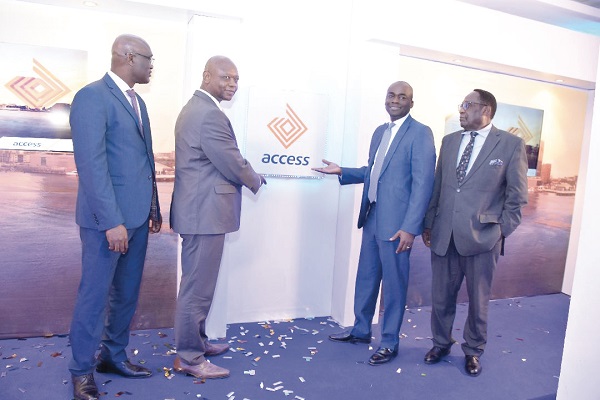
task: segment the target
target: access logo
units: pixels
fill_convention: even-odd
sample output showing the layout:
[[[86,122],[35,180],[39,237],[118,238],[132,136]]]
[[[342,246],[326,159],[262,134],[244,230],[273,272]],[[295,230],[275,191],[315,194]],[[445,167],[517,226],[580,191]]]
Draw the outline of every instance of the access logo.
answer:
[[[286,150],[309,130],[307,127],[290,105],[286,103],[286,113],[287,117],[275,117],[267,126],[271,132]],[[280,154],[269,154],[265,153],[260,161],[266,164],[298,165],[307,166],[310,158],[309,156]]]

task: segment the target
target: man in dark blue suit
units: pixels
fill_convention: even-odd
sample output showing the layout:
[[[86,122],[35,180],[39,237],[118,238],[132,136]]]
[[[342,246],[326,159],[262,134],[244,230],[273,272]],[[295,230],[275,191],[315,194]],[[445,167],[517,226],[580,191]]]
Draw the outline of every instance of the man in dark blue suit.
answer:
[[[326,167],[313,169],[319,172],[339,175],[340,185],[364,183],[358,226],[363,229],[362,241],[356,280],[354,304],[355,322],[352,331],[329,335],[330,339],[337,342],[370,343],[372,321],[376,307],[380,284],[383,290],[384,310],[382,325],[382,338],[379,348],[369,359],[370,365],[379,365],[390,361],[397,355],[400,329],[405,308],[409,274],[409,257],[414,238],[422,232],[423,219],[432,193],[435,167],[435,146],[431,129],[413,119],[408,113],[414,104],[412,87],[407,82],[395,82],[388,89],[384,104],[392,122],[377,127],[373,135],[369,151],[368,165],[360,168],[345,168],[323,159]]]
[[[162,223],[157,196],[150,124],[145,103],[132,89],[136,83],[145,84],[149,82],[153,60],[149,45],[141,38],[131,35],[120,35],[115,41],[112,48],[111,70],[103,78],[84,87],[76,94],[71,107],[70,120],[79,184],[76,208],[76,221],[79,226],[82,245],[82,274],[70,332],[70,339],[73,357],[69,365],[73,383],[75,399],[91,400],[99,397],[93,374],[94,367],[98,372],[112,372],[128,377],[146,377],[152,375],[149,369],[133,364],[127,358],[126,349],[129,339],[129,327],[137,305],[149,233],[159,232]],[[95,356],[100,344],[100,355]]]

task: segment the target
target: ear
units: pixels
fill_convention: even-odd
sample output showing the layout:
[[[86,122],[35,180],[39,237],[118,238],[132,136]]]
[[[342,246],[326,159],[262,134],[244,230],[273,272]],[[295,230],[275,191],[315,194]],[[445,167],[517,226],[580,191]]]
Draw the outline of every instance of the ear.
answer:
[[[203,74],[203,82],[205,83],[209,83],[210,81],[211,75],[209,71],[204,71]]]

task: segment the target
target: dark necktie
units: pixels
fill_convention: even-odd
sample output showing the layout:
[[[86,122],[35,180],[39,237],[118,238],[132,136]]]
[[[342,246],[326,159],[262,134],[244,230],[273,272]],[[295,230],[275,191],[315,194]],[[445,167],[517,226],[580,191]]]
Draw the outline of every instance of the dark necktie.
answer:
[[[467,167],[468,167],[474,145],[475,138],[478,133],[476,132],[471,132],[470,134],[471,138],[464,150],[456,170],[457,178],[460,185],[464,179],[466,175]]]
[[[374,164],[372,168],[370,183],[368,191],[368,198],[370,202],[376,201],[377,190],[379,177],[382,169],[383,163],[386,153],[391,137],[391,132],[394,125],[395,127],[395,123],[391,122],[386,129],[381,139],[376,156]]]
[[[131,100],[132,106],[137,117],[138,121],[140,134],[144,137],[143,129],[142,124],[141,115],[140,113],[136,95],[134,89],[130,89],[125,92],[130,96]]]

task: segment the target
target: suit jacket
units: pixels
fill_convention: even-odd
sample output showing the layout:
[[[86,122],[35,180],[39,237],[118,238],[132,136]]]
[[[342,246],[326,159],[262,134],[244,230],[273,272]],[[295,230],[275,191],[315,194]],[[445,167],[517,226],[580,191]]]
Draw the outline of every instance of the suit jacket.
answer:
[[[244,159],[239,150],[234,132],[229,120],[211,98],[201,91],[196,91],[192,97],[180,112],[175,126],[176,170],[170,220],[173,231],[183,234],[222,234],[239,230],[241,209],[241,187],[246,185],[254,194],[259,190],[261,180],[248,161]]]
[[[436,157],[433,135],[430,128],[415,120],[409,115],[400,127],[393,140],[386,154],[379,179],[377,190],[377,237],[383,240],[389,239],[400,229],[418,236],[423,230],[423,218],[432,193]],[[340,184],[364,183],[358,222],[358,228],[362,228],[365,222],[370,205],[368,198],[368,192],[371,176],[371,171],[380,142],[387,125],[387,123],[376,128],[370,144],[368,165],[360,168],[342,168]]]
[[[445,256],[452,235],[459,255],[470,256],[490,251],[499,240],[510,235],[521,222],[521,208],[526,205],[528,196],[527,181],[527,161],[524,141],[516,136],[493,126],[469,172],[459,187],[456,175],[458,153],[463,131],[458,131],[448,135],[443,139],[436,171],[434,190],[425,221],[425,227],[431,229],[431,251],[440,256]]]
[[[138,227],[147,222],[149,216],[153,189],[154,163],[150,125],[146,106],[141,97],[137,97],[144,130],[144,137],[140,134],[138,119],[130,103],[107,73],[101,80],[91,83],[80,90],[75,96],[71,107],[70,118],[75,160],[79,178],[79,183],[76,210],[76,223],[82,227],[96,229],[103,231],[122,224],[129,229]]]

